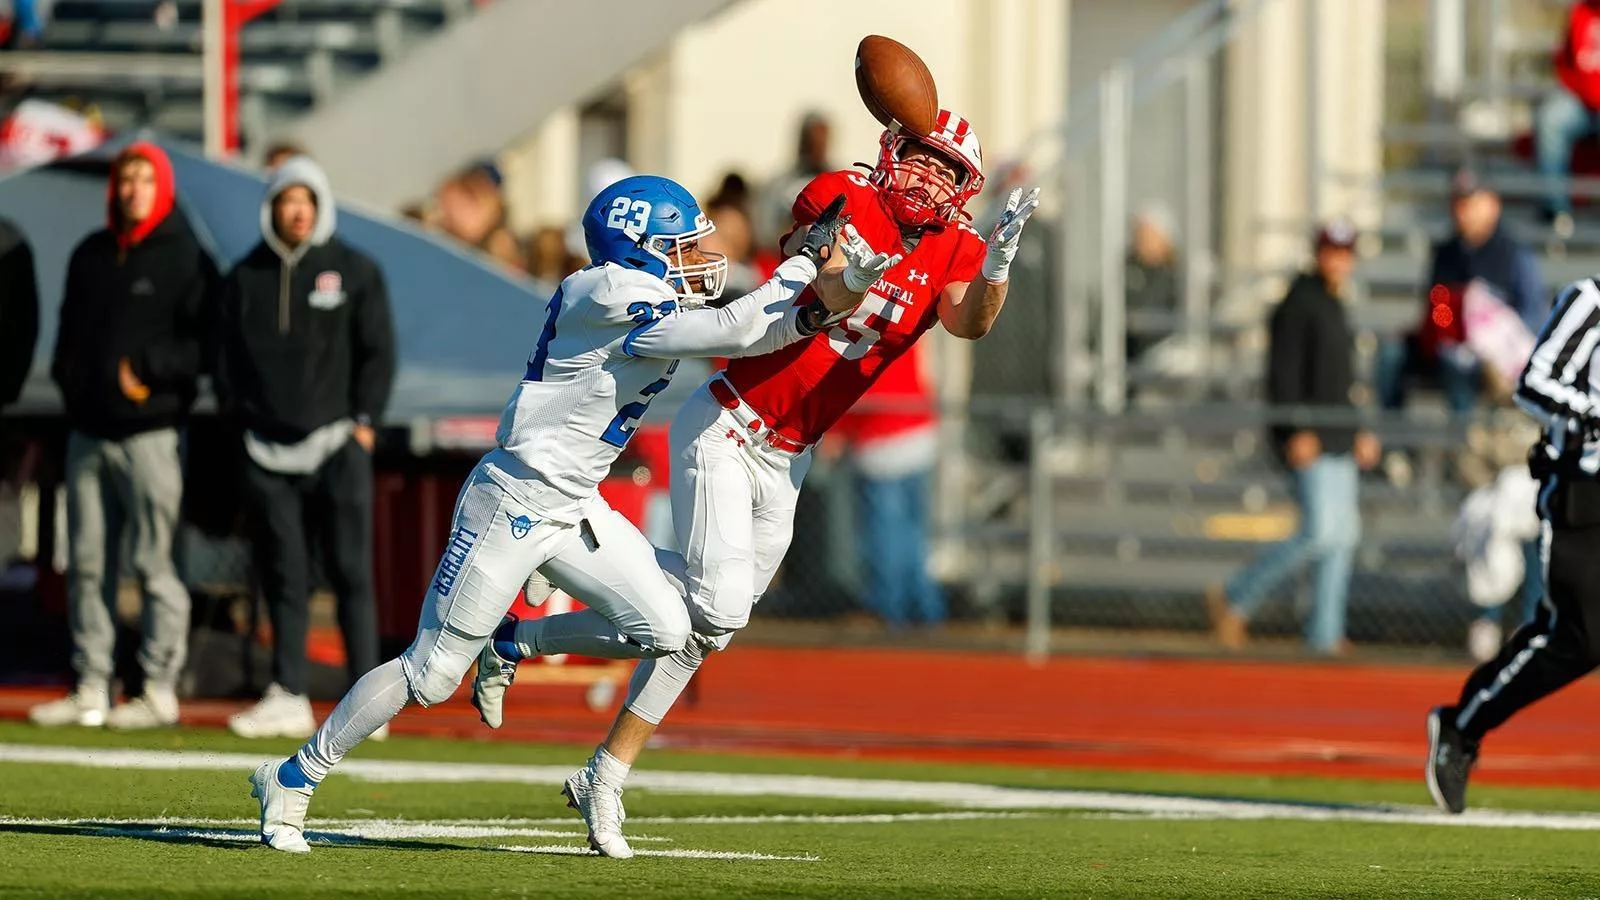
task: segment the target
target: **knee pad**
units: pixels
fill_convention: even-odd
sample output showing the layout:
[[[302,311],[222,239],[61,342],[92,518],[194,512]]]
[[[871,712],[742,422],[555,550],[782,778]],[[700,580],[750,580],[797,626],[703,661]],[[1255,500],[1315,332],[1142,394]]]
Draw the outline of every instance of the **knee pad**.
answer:
[[[654,624],[648,645],[663,655],[673,653],[684,648],[692,632],[692,623],[687,610],[680,606],[671,611],[670,615],[664,616],[662,621]]]
[[[430,666],[426,659],[419,664],[413,659],[409,650],[400,657],[410,698],[425,708],[448,700],[459,686],[461,678],[443,670],[438,666]]]
[[[748,600],[741,605],[727,602],[707,604],[698,602],[695,598],[691,598],[688,614],[690,626],[695,633],[711,637],[727,635],[745,627],[748,623],[753,601]]]

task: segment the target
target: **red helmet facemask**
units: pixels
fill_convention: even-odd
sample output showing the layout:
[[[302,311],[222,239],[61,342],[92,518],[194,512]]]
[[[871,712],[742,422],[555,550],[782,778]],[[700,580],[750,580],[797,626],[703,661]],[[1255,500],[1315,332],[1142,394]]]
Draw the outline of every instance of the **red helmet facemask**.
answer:
[[[938,129],[926,136],[886,131],[881,136],[878,162],[868,178],[878,189],[886,208],[900,225],[913,228],[948,226],[969,217],[964,208],[966,203],[981,192],[983,183],[981,146],[969,123],[946,110],[940,110]],[[907,151],[918,146],[933,150],[958,174],[953,182],[941,168],[923,159],[906,159]]]

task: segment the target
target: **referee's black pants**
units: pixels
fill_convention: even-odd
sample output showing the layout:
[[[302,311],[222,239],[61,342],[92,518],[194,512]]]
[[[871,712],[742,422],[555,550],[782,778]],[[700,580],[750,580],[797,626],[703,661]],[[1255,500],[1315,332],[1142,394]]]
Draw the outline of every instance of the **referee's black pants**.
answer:
[[[255,563],[274,631],[273,680],[293,694],[306,695],[308,686],[309,601],[312,590],[312,535],[317,537],[324,574],[337,599],[337,615],[346,651],[351,682],[378,665],[378,632],[372,568],[373,471],[370,454],[352,439],[313,473],[301,475],[268,471],[248,458],[244,461],[246,494],[254,531]]]
[[[1457,728],[1469,739],[1478,740],[1525,707],[1593,671],[1600,663],[1600,485],[1590,482],[1573,491],[1559,485],[1542,491],[1541,516],[1545,524],[1546,594],[1533,619],[1515,633],[1494,659],[1478,667],[1466,681],[1455,709]]]

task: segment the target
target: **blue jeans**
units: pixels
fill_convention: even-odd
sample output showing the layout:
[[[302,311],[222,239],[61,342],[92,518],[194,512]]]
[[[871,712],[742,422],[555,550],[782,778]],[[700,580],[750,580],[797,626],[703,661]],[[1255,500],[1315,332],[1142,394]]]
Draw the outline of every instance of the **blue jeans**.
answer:
[[[1535,126],[1537,166],[1544,179],[1547,196],[1547,207],[1551,213],[1570,212],[1570,192],[1568,186],[1573,148],[1580,139],[1600,129],[1600,117],[1569,91],[1562,87],[1546,98],[1536,114]]]
[[[930,625],[943,622],[946,616],[944,595],[927,570],[930,473],[925,471],[898,478],[860,478],[860,543],[865,571],[865,603],[892,628],[902,628],[914,619]]]
[[[1358,500],[1358,468],[1350,454],[1326,454],[1293,476],[1301,515],[1297,534],[1267,550],[1261,557],[1235,575],[1225,590],[1234,611],[1249,619],[1273,591],[1309,562],[1313,567],[1313,610],[1307,629],[1307,641],[1316,652],[1335,653],[1344,637],[1348,587],[1361,528]]]
[[[1385,410],[1398,410],[1404,407],[1408,375],[1430,375],[1428,368],[1417,355],[1416,342],[1409,338],[1383,340],[1380,344],[1375,365],[1375,381],[1381,404]],[[1431,374],[1435,375],[1451,412],[1458,415],[1471,412],[1476,404],[1481,378],[1481,365],[1475,357],[1460,356],[1449,348],[1441,348]]]

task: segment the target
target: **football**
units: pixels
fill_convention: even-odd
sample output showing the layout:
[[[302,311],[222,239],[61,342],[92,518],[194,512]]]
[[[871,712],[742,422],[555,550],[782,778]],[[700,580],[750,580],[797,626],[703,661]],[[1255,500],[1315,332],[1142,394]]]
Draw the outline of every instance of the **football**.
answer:
[[[864,104],[877,120],[891,130],[903,128],[915,134],[926,135],[935,129],[939,106],[936,87],[930,71],[917,54],[901,43],[880,35],[869,35],[858,44],[855,60],[855,74],[857,87]]]

